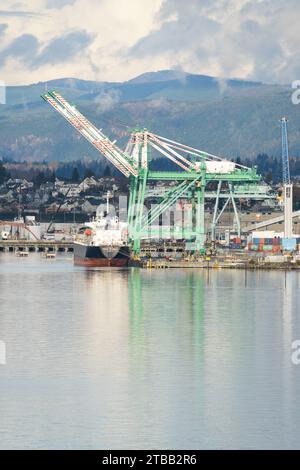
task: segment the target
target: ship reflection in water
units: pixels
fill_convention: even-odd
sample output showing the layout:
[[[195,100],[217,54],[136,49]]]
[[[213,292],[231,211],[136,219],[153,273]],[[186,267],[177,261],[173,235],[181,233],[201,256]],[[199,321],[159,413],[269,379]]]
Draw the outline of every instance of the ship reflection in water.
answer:
[[[298,398],[300,391],[300,369],[291,363],[291,342],[300,337],[298,314],[300,276],[293,272],[287,273],[286,280],[281,272],[247,272],[247,286],[239,271],[214,271],[192,270],[85,269],[74,266],[71,259],[61,256],[50,262],[35,254],[21,261],[8,254],[2,254],[0,268],[0,288],[1,298],[0,337],[7,345],[7,365],[0,368],[0,448],[172,448],[299,448],[298,432],[300,421]]]

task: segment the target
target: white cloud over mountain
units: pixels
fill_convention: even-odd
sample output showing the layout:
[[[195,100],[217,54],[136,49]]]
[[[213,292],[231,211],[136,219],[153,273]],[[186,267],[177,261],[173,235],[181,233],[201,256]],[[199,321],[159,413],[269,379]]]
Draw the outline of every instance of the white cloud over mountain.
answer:
[[[8,84],[22,84],[69,76],[93,80],[122,81],[149,70],[174,68],[221,77],[236,77],[273,82],[289,82],[300,78],[299,42],[300,32],[298,23],[300,4],[298,0],[57,0],[2,0],[0,10],[0,55],[1,79]]]

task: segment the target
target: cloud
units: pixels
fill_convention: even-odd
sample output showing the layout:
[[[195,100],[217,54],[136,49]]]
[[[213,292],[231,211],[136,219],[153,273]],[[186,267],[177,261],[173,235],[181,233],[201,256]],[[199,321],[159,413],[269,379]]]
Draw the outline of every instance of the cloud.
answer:
[[[216,77],[215,80],[219,88],[219,91],[221,95],[225,94],[228,89],[228,81],[226,79],[222,78],[220,78]]]
[[[75,0],[46,0],[46,8],[52,9],[53,8],[61,8],[66,5],[71,5],[75,3],[77,1]]]
[[[37,38],[30,34],[23,34],[10,43],[0,54],[0,65],[4,64],[8,58],[15,58],[19,59],[29,67],[34,69],[47,64],[55,65],[71,59],[78,54],[83,52],[87,46],[91,43],[92,39],[91,35],[83,31],[76,31],[54,39],[48,44],[42,48],[40,53],[41,46]]]
[[[300,39],[298,19],[300,15],[300,0],[144,0],[15,0],[5,0],[5,8],[0,13],[8,27],[1,30],[0,61],[2,66],[1,75],[7,83],[24,83],[68,76],[101,81],[118,81],[127,80],[144,72],[174,68],[190,72],[225,78],[241,78],[269,82],[280,82],[287,83],[300,78],[300,52],[298,46]],[[30,58],[20,43],[19,37],[24,38],[32,54]],[[221,89],[227,82],[220,82]]]
[[[37,68],[42,65],[49,64],[54,64],[66,62],[68,61],[78,54],[83,52],[91,43],[93,39],[93,36],[85,31],[74,31],[57,38],[53,39],[32,62],[33,67]]]
[[[0,36],[3,35],[6,30],[8,25],[3,23],[1,24],[0,25]]]
[[[155,23],[155,16],[163,0],[130,0],[124,1],[112,0],[5,0],[5,7],[6,21],[8,27],[5,38],[0,45],[0,54],[2,67],[1,75],[8,84],[23,84],[69,76],[98,81],[112,80],[119,81],[128,79],[135,75],[144,71],[143,65],[128,61],[125,52],[144,34],[150,32]],[[15,55],[7,50],[22,34],[28,34],[35,37],[38,43],[38,49],[31,60],[23,55]]]
[[[220,24],[214,20],[199,16],[197,21],[188,21],[185,16],[183,21],[179,23],[177,19],[165,22],[162,29],[154,31],[147,36],[141,39],[130,49],[129,53],[134,56],[139,57],[164,54],[164,53],[173,54],[186,50],[187,43],[191,47],[195,47],[198,54],[206,55],[205,50],[201,44],[204,41],[196,41],[196,48],[195,45],[195,38],[214,36],[220,29]],[[176,60],[175,56],[172,60]]]
[[[36,37],[30,34],[23,34],[17,38],[0,53],[0,65],[2,65],[9,57],[13,57],[21,59],[21,60],[30,62],[33,56],[37,53],[38,47],[38,41]]]
[[[169,110],[170,106],[170,101],[164,97],[159,97],[151,100],[147,100],[147,101],[144,105],[148,108],[158,110]]]
[[[0,18],[1,16],[8,17],[37,17],[42,16],[42,14],[38,12],[28,11],[20,11],[4,10],[0,10]]]
[[[102,90],[96,97],[94,101],[95,101],[96,107],[96,111],[99,115],[100,114],[104,112],[109,111],[115,107],[115,105],[119,103],[121,96],[121,92],[117,89],[110,89],[108,90]]]
[[[296,46],[300,38],[297,19],[300,13],[300,3],[295,0],[216,0],[212,3],[210,0],[182,2],[181,0],[164,0],[158,15],[159,27],[138,40],[129,51],[129,57],[137,59],[143,57],[163,57],[169,62],[176,57],[179,65],[186,69],[197,72],[226,77],[240,77],[273,82],[278,81],[289,81],[300,73],[300,66]],[[292,46],[295,50],[291,51]]]

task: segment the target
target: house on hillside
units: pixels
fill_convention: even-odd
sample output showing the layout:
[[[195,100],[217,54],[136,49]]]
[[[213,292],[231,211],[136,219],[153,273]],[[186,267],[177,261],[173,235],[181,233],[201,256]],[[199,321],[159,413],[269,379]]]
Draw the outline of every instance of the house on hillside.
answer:
[[[82,212],[86,213],[91,215],[96,213],[98,206],[98,204],[94,204],[94,203],[87,200],[85,200],[81,207]]]
[[[94,177],[87,177],[80,183],[79,187],[82,192],[85,192],[91,189],[95,189],[99,187],[100,186],[100,182]]]
[[[62,186],[56,187],[57,191],[67,197],[70,198],[78,197],[81,192],[81,190],[80,185],[79,185],[76,183],[66,183]]]

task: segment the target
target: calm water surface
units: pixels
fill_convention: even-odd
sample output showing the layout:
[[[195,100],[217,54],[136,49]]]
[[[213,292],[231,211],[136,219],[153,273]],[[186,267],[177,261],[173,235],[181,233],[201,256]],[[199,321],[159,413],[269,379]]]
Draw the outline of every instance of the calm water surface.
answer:
[[[82,449],[147,448],[300,448],[300,367],[291,363],[291,342],[300,338],[300,274],[274,272],[245,273],[237,271],[165,270],[142,271],[138,270],[89,270],[73,267],[72,258],[62,255],[55,260],[46,260],[34,253],[27,259],[18,259],[12,254],[0,254],[0,339],[6,343],[8,364],[0,366],[0,448]]]

